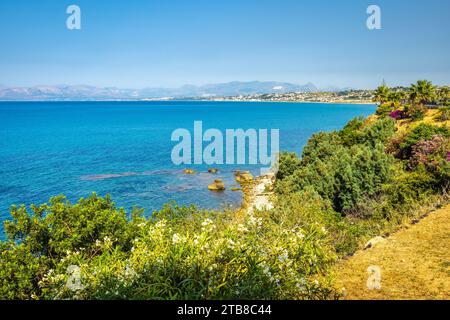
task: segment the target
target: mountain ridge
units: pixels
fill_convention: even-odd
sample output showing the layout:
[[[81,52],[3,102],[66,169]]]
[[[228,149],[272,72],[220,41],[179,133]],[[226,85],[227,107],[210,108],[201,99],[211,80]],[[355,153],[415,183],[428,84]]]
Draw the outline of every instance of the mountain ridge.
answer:
[[[8,87],[4,86],[0,87],[0,101],[72,101],[79,100],[83,101],[122,100],[170,99],[193,98],[238,96],[244,95],[297,92],[317,92],[318,88],[312,83],[301,85],[286,82],[268,81],[232,81],[232,82],[208,84],[204,85],[186,85],[175,88],[165,88],[149,87],[141,89],[132,89],[113,87],[100,87],[88,85],[40,85],[29,87]]]

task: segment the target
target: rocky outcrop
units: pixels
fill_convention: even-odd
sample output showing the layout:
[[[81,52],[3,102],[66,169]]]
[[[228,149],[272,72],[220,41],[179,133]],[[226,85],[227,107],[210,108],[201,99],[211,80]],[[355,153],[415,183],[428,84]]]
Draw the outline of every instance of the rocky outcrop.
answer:
[[[218,192],[223,191],[225,190],[225,186],[222,180],[220,179],[216,179],[213,184],[209,185],[208,188],[210,191],[214,191]]]
[[[246,171],[240,172],[242,171],[236,171],[235,173],[236,181],[240,184],[246,184],[251,182],[255,179],[254,178],[250,172]]]

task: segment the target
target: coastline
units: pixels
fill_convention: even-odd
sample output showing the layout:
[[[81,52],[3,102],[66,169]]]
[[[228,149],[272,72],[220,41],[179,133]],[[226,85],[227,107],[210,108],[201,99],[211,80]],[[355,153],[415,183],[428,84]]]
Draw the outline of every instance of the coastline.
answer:
[[[369,101],[355,101],[341,100],[319,101],[314,101],[296,100],[288,101],[266,100],[227,100],[219,99],[215,100],[214,99],[210,100],[170,100],[173,101],[201,101],[224,102],[235,102],[258,103],[287,103],[310,104],[337,104],[360,105],[376,105],[376,103]]]
[[[208,100],[200,99],[175,99],[171,100],[163,99],[156,99],[152,100],[0,100],[0,103],[70,103],[68,102],[74,103],[97,102],[101,103],[122,102],[138,103],[159,102],[235,102],[258,103],[287,103],[310,104],[337,104],[360,105],[375,105],[377,104],[369,101],[351,101],[341,100],[319,101],[311,101],[297,100],[287,101],[265,100],[235,100],[213,99]]]

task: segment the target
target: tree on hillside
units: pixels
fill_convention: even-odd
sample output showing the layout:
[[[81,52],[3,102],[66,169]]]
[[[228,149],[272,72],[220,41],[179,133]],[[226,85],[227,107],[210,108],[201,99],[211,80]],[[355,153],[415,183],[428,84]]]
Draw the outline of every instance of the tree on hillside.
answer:
[[[446,86],[439,87],[436,93],[436,99],[438,103],[439,104],[443,105],[450,100],[450,88]]]
[[[409,90],[409,97],[412,103],[426,104],[429,103],[433,102],[435,97],[436,92],[436,88],[432,83],[431,81],[425,80],[419,80],[416,84],[412,84]]]
[[[391,91],[388,96],[388,100],[391,102],[398,103],[404,103],[404,102],[407,98],[407,96],[405,92],[400,90],[398,91]]]
[[[390,89],[384,84],[383,84],[376,89],[373,100],[375,102],[379,102],[381,105],[389,100]]]

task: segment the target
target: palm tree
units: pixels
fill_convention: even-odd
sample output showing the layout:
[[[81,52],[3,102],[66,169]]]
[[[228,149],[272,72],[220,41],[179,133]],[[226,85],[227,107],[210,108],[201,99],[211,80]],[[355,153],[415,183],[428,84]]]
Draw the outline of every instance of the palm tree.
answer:
[[[391,102],[396,103],[404,103],[404,102],[406,99],[406,94],[405,92],[401,90],[396,90],[398,91],[391,91],[388,96],[388,100]]]
[[[389,100],[390,89],[384,84],[380,86],[375,90],[373,101],[376,102],[380,102],[381,105]]]
[[[436,98],[437,102],[443,105],[449,100],[450,100],[450,88],[446,86],[439,87],[436,93]]]
[[[412,103],[426,104],[431,102],[434,100],[436,91],[436,87],[433,85],[431,81],[423,80],[419,80],[416,84],[412,84],[409,90],[409,97]]]

